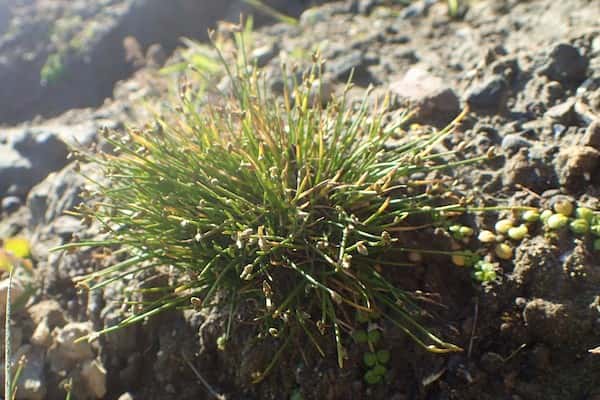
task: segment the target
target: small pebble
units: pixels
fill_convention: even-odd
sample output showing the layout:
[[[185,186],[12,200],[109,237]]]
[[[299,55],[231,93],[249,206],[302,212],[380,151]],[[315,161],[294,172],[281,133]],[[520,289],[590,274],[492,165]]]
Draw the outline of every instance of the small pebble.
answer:
[[[21,199],[19,197],[15,196],[8,196],[3,198],[1,204],[1,211],[7,214],[10,214],[16,211],[21,207],[22,203]]]

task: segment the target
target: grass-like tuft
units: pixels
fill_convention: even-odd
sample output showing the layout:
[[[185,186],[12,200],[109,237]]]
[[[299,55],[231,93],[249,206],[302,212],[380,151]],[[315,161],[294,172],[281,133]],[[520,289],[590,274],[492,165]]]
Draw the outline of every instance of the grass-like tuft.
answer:
[[[393,284],[389,277],[423,253],[458,255],[471,260],[473,252],[429,250],[433,237],[420,248],[407,248],[402,244],[418,230],[422,234],[451,217],[469,210],[466,201],[442,189],[438,180],[410,180],[416,172],[430,173],[487,158],[451,161],[453,151],[442,156],[430,154],[433,147],[454,129],[460,117],[446,129],[410,137],[402,129],[408,115],[389,112],[387,100],[373,109],[367,98],[359,105],[350,105],[345,95],[325,101],[319,101],[320,63],[317,59],[311,71],[277,97],[269,93],[259,71],[243,61],[227,67],[231,85],[228,93],[199,110],[188,85],[182,90],[178,120],[158,120],[148,128],[109,138],[116,152],[94,156],[108,178],[108,184],[97,184],[102,201],[79,209],[87,220],[97,219],[108,233],[106,240],[68,244],[61,249],[85,246],[117,246],[131,254],[126,260],[81,279],[80,285],[94,289],[142,271],[169,274],[168,285],[141,289],[155,294],[154,301],[140,304],[139,311],[102,333],[126,326],[168,309],[219,305],[231,316],[217,347],[224,349],[236,325],[237,309],[242,306],[258,335],[276,337],[282,345],[270,365],[253,377],[256,382],[262,379],[289,345],[300,339],[313,343],[316,351],[324,355],[324,339],[336,344],[340,368],[346,356],[345,345],[351,345],[350,334],[358,328],[357,315],[377,315],[406,333],[420,345],[433,352],[461,351],[458,347],[435,336],[417,321],[420,309],[410,294]],[[295,81],[283,68],[285,82]],[[392,139],[402,144],[390,145]]]

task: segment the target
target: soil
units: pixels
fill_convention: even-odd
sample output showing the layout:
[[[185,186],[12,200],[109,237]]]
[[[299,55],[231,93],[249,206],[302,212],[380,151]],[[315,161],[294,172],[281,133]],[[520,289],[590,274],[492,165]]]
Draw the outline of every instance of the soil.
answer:
[[[303,11],[298,27],[281,23],[262,27],[254,34],[255,48],[268,49],[260,59],[275,91],[283,84],[278,73],[281,60],[305,66],[317,48],[326,60],[324,82],[333,94],[340,92],[353,69],[355,86],[349,94],[358,98],[372,85],[374,98],[391,91],[396,107],[416,107],[415,124],[442,126],[468,105],[470,112],[458,131],[440,144],[439,151],[462,146],[464,158],[486,154],[493,145],[500,158],[456,171],[454,190],[484,198],[487,204],[516,204],[547,208],[563,197],[600,210],[600,2],[593,0],[487,0],[473,1],[460,18],[449,17],[446,2],[419,0],[406,7],[393,1],[351,0],[328,3]],[[464,352],[438,356],[421,349],[391,325],[382,324],[386,348],[391,350],[390,378],[386,384],[369,386],[363,380],[362,349],[351,349],[347,368],[337,368],[334,345],[327,349],[327,356],[288,357],[260,384],[250,384],[249,375],[269,360],[277,341],[254,342],[252,329],[239,329],[224,353],[215,344],[227,319],[221,310],[172,312],[100,338],[92,351],[105,370],[106,393],[94,391],[87,377],[73,383],[77,398],[134,399],[209,399],[219,395],[228,399],[315,399],[600,400],[600,356],[588,351],[600,345],[600,262],[589,237],[579,238],[566,232],[553,237],[537,229],[516,246],[514,260],[502,261],[498,281],[481,286],[464,270],[441,258],[428,259],[416,269],[400,272],[397,279],[405,289],[422,291],[430,317],[423,322],[445,339],[463,348]],[[56,348],[55,338],[39,344],[34,339],[41,323],[31,304],[52,304],[62,317],[47,326],[61,333],[70,321],[91,321],[94,330],[109,326],[122,318],[126,310],[121,304],[125,287],[142,287],[150,277],[140,277],[89,294],[76,291],[71,278],[113,262],[94,251],[57,255],[47,249],[76,235],[83,238],[95,234],[60,214],[77,203],[83,184],[76,179],[73,163],[32,189],[21,209],[3,213],[0,232],[25,233],[33,242],[37,289],[28,306],[13,317],[23,334],[19,344]],[[143,101],[162,102],[173,82],[145,63],[136,71],[130,66],[107,81],[91,68],[81,80],[102,87],[102,96],[114,95],[103,104],[78,98],[49,106],[54,92],[38,87],[40,108],[23,95],[14,101],[20,108],[0,111],[0,120],[6,123],[25,120],[40,112],[50,115],[67,111],[54,119],[36,119],[35,126],[79,126],[88,121],[112,121],[113,126],[148,123],[148,114],[140,105]],[[49,350],[41,359],[44,396],[23,398],[64,399],[61,383],[68,377],[88,376],[77,363],[59,369]],[[12,15],[0,3],[0,36]],[[143,48],[163,39],[140,33]],[[125,60],[124,50],[102,48],[117,58]],[[170,52],[175,45],[176,31],[163,45]],[[483,217],[471,223],[488,227],[492,221]],[[11,75],[0,70],[3,83]],[[21,84],[13,71],[12,84]],[[177,51],[168,64],[179,60]],[[40,66],[26,66],[39,73]]]

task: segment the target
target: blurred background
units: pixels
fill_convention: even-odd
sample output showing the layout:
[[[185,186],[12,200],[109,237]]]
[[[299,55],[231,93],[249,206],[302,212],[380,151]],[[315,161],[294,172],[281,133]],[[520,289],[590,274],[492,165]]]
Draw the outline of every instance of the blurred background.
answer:
[[[0,0],[0,125],[20,123],[38,116],[53,117],[71,108],[96,107],[113,94],[113,85],[146,65],[161,66],[183,37],[205,40],[208,28],[214,28],[218,20],[238,21],[240,13],[253,14],[258,25],[273,20],[265,10],[270,7],[295,18],[314,0],[267,0],[258,8],[242,0]]]

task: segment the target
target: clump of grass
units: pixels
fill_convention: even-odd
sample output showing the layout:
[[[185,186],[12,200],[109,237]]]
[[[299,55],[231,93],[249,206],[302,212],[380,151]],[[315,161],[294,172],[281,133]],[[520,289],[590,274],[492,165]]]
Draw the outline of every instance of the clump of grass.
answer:
[[[432,156],[431,149],[454,129],[464,114],[445,129],[409,138],[402,129],[408,114],[389,112],[386,101],[371,110],[367,97],[358,107],[351,106],[344,95],[330,100],[324,107],[315,92],[321,64],[316,56],[314,67],[279,98],[269,93],[259,71],[244,61],[243,39],[240,62],[230,66],[220,54],[231,82],[230,93],[199,110],[188,85],[182,90],[179,120],[157,120],[151,127],[108,138],[117,153],[94,156],[109,180],[108,184],[97,183],[101,201],[80,207],[79,212],[87,221],[98,220],[108,234],[105,240],[67,244],[59,250],[85,246],[118,247],[131,257],[81,279],[78,285],[95,290],[115,281],[148,270],[170,275],[167,286],[140,289],[145,292],[160,293],[155,301],[138,304],[138,311],[102,334],[141,321],[165,310],[186,307],[200,308],[217,305],[229,311],[229,320],[217,346],[226,350],[238,307],[245,306],[247,321],[254,324],[259,337],[276,337],[282,344],[271,363],[252,377],[257,383],[267,374],[290,344],[301,339],[312,343],[316,351],[325,356],[323,340],[335,342],[338,364],[342,367],[351,333],[357,330],[355,315],[376,315],[401,330],[429,351],[440,353],[462,350],[438,337],[419,323],[420,307],[410,294],[389,280],[398,268],[412,265],[411,258],[424,253],[461,256],[472,265],[476,262],[473,252],[430,250],[433,237],[419,249],[403,245],[417,231],[424,235],[431,226],[448,225],[449,220],[462,213],[488,210],[471,206],[467,200],[448,191],[440,180],[415,181],[410,178],[416,172],[430,173],[488,159],[488,155],[469,160],[447,161],[455,152]],[[389,147],[390,139],[400,139],[402,144]],[[285,81],[292,80],[284,67]]]

